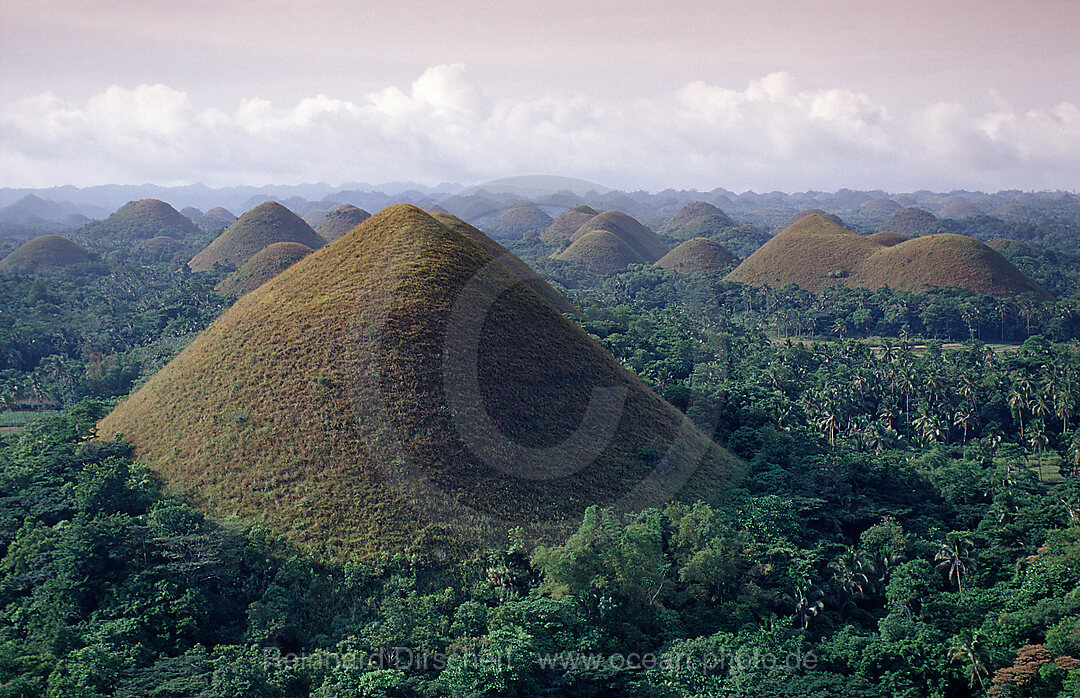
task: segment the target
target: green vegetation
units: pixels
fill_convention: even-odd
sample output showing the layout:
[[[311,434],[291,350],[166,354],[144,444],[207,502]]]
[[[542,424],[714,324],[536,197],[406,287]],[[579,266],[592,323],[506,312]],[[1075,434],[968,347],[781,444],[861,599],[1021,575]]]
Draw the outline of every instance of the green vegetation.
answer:
[[[190,270],[199,272],[212,270],[216,266],[236,269],[262,249],[276,242],[296,242],[313,249],[321,248],[326,242],[301,219],[278,202],[268,201],[248,211],[219,235],[204,249],[192,258],[188,264]]]
[[[568,240],[546,241],[534,231],[508,243],[521,260],[465,222],[411,207],[391,207],[241,298],[189,346],[225,305],[212,289],[224,273],[189,273],[185,262],[196,239],[98,250],[100,276],[83,274],[83,264],[44,275],[0,274],[0,696],[1075,696],[1080,689],[1080,302],[1068,197],[1010,211],[1010,221],[983,216],[936,220],[928,234],[908,241],[839,230],[813,215],[795,224],[826,254],[866,244],[914,289],[929,274],[975,277],[975,268],[1009,271],[974,238],[1010,237],[991,246],[1058,297],[1047,301],[1035,286],[1002,297],[960,287],[918,290],[825,285],[819,289],[725,281],[723,270],[674,272],[649,262],[615,231],[582,232],[610,235],[640,261],[603,273],[555,258]],[[572,437],[595,387],[628,389],[627,404],[612,441],[594,464],[556,478],[557,460],[529,454]],[[455,313],[463,290],[479,270],[508,287],[474,336]],[[512,438],[469,442],[475,414],[460,411],[461,367],[477,365],[477,391],[498,432]],[[891,208],[879,194],[836,192],[844,218],[869,233]],[[752,249],[753,226],[725,227],[681,249],[712,248],[724,236]],[[808,204],[761,194],[758,211],[774,206],[778,221]],[[680,501],[645,496],[640,483],[663,477]],[[895,197],[939,212],[962,196]],[[689,444],[667,451],[685,414],[697,425]],[[831,277],[847,284],[868,268],[856,264]],[[460,367],[462,337],[479,341]],[[116,398],[146,382],[108,417]],[[525,261],[573,299],[533,276]]]
[[[77,239],[99,250],[111,252],[117,250],[129,249],[141,241],[164,235],[184,241],[193,241],[201,235],[193,222],[174,209],[170,204],[154,199],[144,199],[127,203],[103,221],[96,221],[88,224],[76,231]]]
[[[937,218],[932,214],[920,208],[908,207],[895,212],[882,224],[881,230],[896,232],[909,237],[913,237],[930,233],[937,222]]]
[[[658,235],[676,240],[686,240],[696,237],[707,237],[726,228],[736,227],[736,223],[720,209],[706,202],[697,201],[688,203],[684,206],[656,230]]]
[[[508,210],[487,227],[487,231],[494,239],[519,239],[528,233],[538,233],[547,229],[552,225],[553,219],[533,204],[518,204]]]

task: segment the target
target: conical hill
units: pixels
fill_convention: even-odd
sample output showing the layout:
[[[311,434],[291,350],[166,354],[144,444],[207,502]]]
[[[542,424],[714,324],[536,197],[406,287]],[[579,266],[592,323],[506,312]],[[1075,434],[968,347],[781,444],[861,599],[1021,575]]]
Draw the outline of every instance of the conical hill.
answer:
[[[725,278],[729,280],[755,285],[767,285],[778,289],[791,283],[806,289],[816,290],[826,286],[842,284],[842,278],[848,274],[866,257],[882,247],[876,242],[848,230],[825,214],[812,213],[798,218],[795,222],[777,234],[751,255]]]
[[[501,539],[512,526],[522,526],[538,541],[565,535],[591,503],[631,510],[674,495],[713,498],[741,470],[738,460],[709,440],[519,277],[484,244],[410,205],[386,208],[333,244],[314,252],[236,302],[178,356],[99,423],[102,437],[122,433],[133,442],[140,458],[211,513],[240,515],[327,557],[363,558],[400,549],[434,553]]]
[[[579,204],[569,209],[555,219],[548,228],[541,233],[540,238],[546,242],[556,242],[568,240],[589,220],[599,214],[586,204]]]
[[[735,222],[722,210],[706,202],[694,201],[686,204],[662,225],[657,232],[662,235],[683,240],[706,235],[710,232],[736,226]],[[704,225],[700,220],[705,218],[709,219]],[[691,225],[694,232],[690,235]]]
[[[238,268],[260,250],[276,242],[296,242],[313,249],[321,247],[326,243],[302,219],[277,202],[267,201],[248,211],[227,228],[204,249],[192,258],[188,264],[191,271],[208,271],[218,264]]]
[[[731,266],[737,261],[734,255],[720,244],[706,238],[696,237],[682,243],[658,261],[656,265],[664,269],[677,272],[704,272],[720,270]]]
[[[258,252],[216,286],[215,290],[223,296],[239,297],[254,290],[304,257],[312,251],[310,247],[294,242],[278,242],[270,245]]]
[[[353,228],[369,218],[370,214],[366,211],[350,204],[344,204],[329,213],[314,231],[328,243],[337,239]]]
[[[68,239],[54,234],[47,234],[30,240],[14,250],[0,261],[0,273],[14,273],[33,274],[44,273],[83,263],[94,261],[94,257],[87,249]]]

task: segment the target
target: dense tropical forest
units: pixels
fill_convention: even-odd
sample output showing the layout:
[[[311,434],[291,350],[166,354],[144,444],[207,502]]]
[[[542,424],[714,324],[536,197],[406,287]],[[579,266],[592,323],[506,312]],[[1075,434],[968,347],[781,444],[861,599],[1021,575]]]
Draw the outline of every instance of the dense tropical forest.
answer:
[[[640,263],[603,275],[550,257],[559,247],[528,234],[506,245],[575,302],[572,318],[629,369],[747,464],[747,473],[719,506],[683,501],[625,516],[592,506],[572,535],[552,543],[513,530],[507,546],[443,560],[393,549],[365,562],[329,563],[246,520],[208,517],[144,466],[125,440],[96,440],[96,424],[120,399],[158,370],[229,305],[213,288],[230,269],[196,275],[185,266],[194,248],[140,261],[113,255],[50,276],[0,275],[0,373],[6,434],[0,449],[0,696],[297,697],[527,695],[590,696],[1080,696],[1080,326],[1074,248],[1059,244],[1066,225],[1048,221],[980,228],[980,237],[1012,236],[1006,255],[1057,298],[991,296],[956,288],[917,292],[831,286],[821,290],[757,287],[724,280],[724,271],[678,274]]]

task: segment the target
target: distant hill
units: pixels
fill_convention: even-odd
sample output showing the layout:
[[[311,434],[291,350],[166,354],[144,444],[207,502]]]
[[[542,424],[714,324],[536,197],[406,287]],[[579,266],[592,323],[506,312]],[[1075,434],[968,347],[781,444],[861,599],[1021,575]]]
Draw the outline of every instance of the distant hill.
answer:
[[[76,265],[96,261],[95,256],[83,247],[68,239],[54,234],[48,234],[31,239],[0,260],[0,273],[42,274],[52,272]]]
[[[310,211],[301,217],[310,226],[315,229],[324,221],[329,214],[330,210],[322,208],[318,208]]]
[[[260,250],[276,242],[296,242],[313,249],[323,247],[324,241],[302,220],[279,203],[267,201],[246,212],[192,259],[188,265],[192,271],[209,271],[217,264],[238,268]]]
[[[839,226],[845,225],[840,217],[834,214],[816,208],[814,209],[805,209],[789,217],[781,227],[782,229],[786,229],[805,217],[815,215],[824,217]]]
[[[497,218],[494,222],[487,226],[487,231],[494,239],[521,239],[526,233],[544,231],[553,223],[553,219],[534,204],[524,203],[514,206]]]
[[[187,218],[193,222],[204,214],[202,211],[194,207],[189,207],[182,208],[179,213]]]
[[[696,237],[706,237],[725,228],[735,227],[737,225],[725,212],[713,205],[702,201],[695,201],[686,204],[660,227],[656,232],[660,235],[679,240],[686,240]]]
[[[667,252],[667,248],[657,236],[630,216],[616,211],[608,211],[592,217],[571,236],[572,244],[555,257],[560,260],[578,263],[597,273],[609,273],[633,263],[646,264],[656,262]]]
[[[495,194],[503,193],[516,195],[528,198],[534,198],[546,195],[567,191],[581,197],[592,190],[602,195],[612,191],[609,187],[584,180],[568,177],[544,175],[527,175],[489,181],[463,190],[459,194],[468,195],[483,191]]]
[[[814,214],[803,218],[774,237],[727,276],[728,280],[777,288],[792,284],[814,290],[834,285],[874,288],[888,286],[893,289],[914,291],[955,286],[993,295],[1009,296],[1030,291],[1044,299],[1052,297],[998,253],[974,238],[952,234],[936,234],[898,241],[898,233],[880,233],[864,237],[847,230],[824,216]],[[880,245],[879,240],[896,243],[889,246]]]
[[[777,288],[790,284],[813,290],[840,283],[864,258],[880,248],[878,244],[868,238],[849,231],[826,214],[814,213],[798,218],[795,223],[778,233],[728,275],[727,279],[753,285],[767,285]]]
[[[381,211],[335,243],[313,253],[236,302],[176,358],[99,423],[101,438],[121,433],[133,442],[138,457],[205,509],[217,515],[236,514],[327,558],[369,558],[380,551],[403,550],[434,556],[506,538],[508,529],[521,525],[536,540],[556,540],[574,528],[586,507],[596,503],[630,511],[673,495],[715,500],[743,470],[738,460],[706,438],[499,259],[510,254],[489,239],[484,245],[413,206],[399,205]]]
[[[337,239],[355,227],[369,218],[371,214],[364,210],[350,204],[343,204],[328,214],[315,230],[318,235],[328,243]]]
[[[902,209],[902,206],[893,200],[884,198],[873,199],[861,205],[862,210],[870,213],[883,214],[891,214]]]
[[[668,252],[668,247],[650,230],[632,217],[619,211],[610,210],[599,214],[586,221],[574,234],[571,238],[572,242],[593,231],[604,231],[613,233],[629,245],[643,258],[651,262],[656,261]]]
[[[735,256],[722,246],[708,239],[699,237],[686,241],[678,246],[659,260],[655,265],[668,270],[678,272],[694,271],[698,272],[717,271],[731,266],[737,262]]]
[[[28,194],[17,201],[0,209],[0,221],[18,223],[30,220],[51,221],[58,222],[70,213],[69,209],[58,203],[40,197],[33,194]]]
[[[935,234],[912,239],[877,252],[863,262],[846,281],[848,285],[871,288],[886,286],[894,289],[915,291],[956,286],[982,293],[999,296],[1011,296],[1030,291],[1043,300],[1052,300],[1052,296],[1035,282],[1026,276],[1000,254],[976,239],[957,234]]]
[[[885,247],[890,247],[911,239],[894,231],[881,231],[867,236],[869,240],[871,240]]]
[[[540,238],[546,242],[558,242],[570,240],[575,233],[589,220],[599,213],[587,205],[581,204],[572,207],[557,217],[547,229],[541,233]]]
[[[218,284],[216,290],[223,296],[239,297],[254,290],[313,251],[310,247],[296,242],[278,242],[270,245],[256,253],[241,266]]]
[[[238,219],[233,213],[226,209],[221,207],[213,207],[195,221],[196,225],[204,232],[215,232],[223,229],[227,227]]]
[[[909,237],[923,235],[929,233],[937,222],[937,217],[925,210],[913,207],[908,207],[894,213],[882,224],[881,229],[896,232]]]
[[[967,202],[953,202],[943,207],[938,213],[939,218],[964,218],[979,215],[980,211],[974,206]]]
[[[112,246],[122,247],[163,235],[180,239],[193,239],[201,233],[193,222],[178,212],[169,204],[156,199],[130,201],[104,220],[92,222],[79,230],[78,235],[83,239]]]
[[[1015,203],[1012,203],[1001,206],[993,211],[993,215],[1006,220],[1017,221],[1027,221],[1033,219],[1037,214],[1035,210],[1031,207],[1023,204]]]

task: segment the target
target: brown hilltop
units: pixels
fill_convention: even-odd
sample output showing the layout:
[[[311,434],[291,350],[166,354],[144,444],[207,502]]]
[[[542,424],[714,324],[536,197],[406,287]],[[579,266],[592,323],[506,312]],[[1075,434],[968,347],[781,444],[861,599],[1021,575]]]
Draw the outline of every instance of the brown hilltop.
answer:
[[[778,234],[727,276],[728,280],[777,288],[790,284],[813,290],[835,285],[874,288],[886,286],[894,289],[916,291],[954,286],[992,295],[1009,296],[1031,291],[1045,300],[1050,295],[998,253],[975,239],[956,234],[937,234],[902,240],[886,247],[877,240],[893,241],[901,235],[880,233],[864,237],[847,230],[822,216],[808,216]]]
[[[647,261],[654,262],[667,253],[668,248],[652,231],[631,216],[618,211],[605,211],[590,219],[578,229],[570,239],[574,242],[592,231],[604,231],[609,232],[617,236],[625,242]]]
[[[937,218],[932,214],[922,209],[912,207],[908,207],[894,213],[882,224],[881,230],[893,231],[909,237],[923,235],[929,232],[937,222]]]
[[[94,261],[95,257],[85,248],[66,238],[52,233],[31,239],[0,260],[0,273],[40,274],[55,271],[78,264]]]
[[[727,249],[712,240],[698,237],[682,243],[658,261],[655,265],[668,270],[678,272],[704,272],[720,270],[732,266],[738,260]]]
[[[939,218],[950,218],[955,219],[975,216],[979,214],[979,210],[971,204],[965,201],[959,201],[946,204],[938,213]]]
[[[915,238],[877,252],[862,263],[847,280],[848,285],[875,288],[886,286],[894,289],[915,291],[956,286],[982,293],[999,296],[1011,296],[1026,292],[1034,293],[1043,300],[1052,300],[1052,296],[997,252],[976,239],[962,235],[942,233]]]
[[[911,239],[894,231],[881,231],[867,236],[868,239],[884,247],[891,247]]]
[[[325,242],[305,222],[279,203],[272,201],[267,201],[248,211],[225,230],[187,264],[192,271],[208,271],[218,264],[238,268],[260,250],[276,242],[297,242],[313,249],[321,248]]]
[[[199,232],[194,223],[167,203],[156,199],[145,199],[129,202],[102,221],[96,221],[86,226],[82,232],[90,239],[122,243],[146,240],[157,236],[164,235],[181,239],[197,236]]]
[[[585,204],[580,204],[569,209],[555,219],[549,227],[541,233],[540,238],[545,242],[558,242],[568,240],[589,220],[599,213]]]
[[[488,231],[493,237],[500,238],[519,239],[527,233],[547,230],[553,223],[553,219],[533,204],[524,203],[513,206],[488,226]]]
[[[844,224],[842,220],[839,216],[827,212],[820,209],[813,208],[803,210],[789,217],[781,227],[781,229],[785,229],[793,225],[803,218],[816,215],[824,217],[831,221],[837,225],[842,227]]]
[[[314,231],[329,244],[369,218],[371,214],[364,210],[350,204],[343,204],[328,214]]]
[[[239,297],[254,290],[310,253],[313,249],[300,243],[290,242],[278,242],[270,245],[256,253],[239,268],[219,283],[214,290],[224,296]]]
[[[678,239],[687,239],[698,236],[704,236],[700,225],[696,226],[695,235],[688,236],[681,231],[685,228],[709,216],[709,225],[717,230],[728,227],[733,227],[737,225],[725,212],[710,203],[699,201],[687,203],[658,229],[658,234]]]
[[[861,205],[861,209],[867,212],[871,213],[890,214],[902,209],[902,206],[891,199],[882,198],[873,199]]]
[[[204,232],[213,232],[227,227],[237,220],[237,217],[230,211],[222,207],[214,207],[193,222]]]
[[[560,260],[578,263],[597,273],[609,273],[635,263],[644,264],[656,262],[667,252],[666,247],[655,234],[630,216],[616,211],[608,211],[592,217],[571,237],[572,245],[555,257]]]
[[[813,213],[799,218],[764,244],[727,276],[728,280],[754,285],[766,285],[777,288],[792,284],[814,290],[836,284],[865,258],[881,247],[877,243],[865,237],[849,231],[825,214]]]
[[[144,462],[212,514],[238,514],[327,557],[362,558],[396,550],[435,551],[503,538],[511,526],[523,526],[539,540],[555,540],[576,525],[587,505],[600,504],[630,510],[664,499],[678,489],[689,498],[715,498],[741,470],[739,461],[691,427],[682,415],[626,371],[607,352],[477,242],[414,207],[399,204],[382,211],[338,241],[310,255],[239,300],[171,362],[99,424],[103,438],[123,432]],[[579,428],[591,401],[596,414]]]

